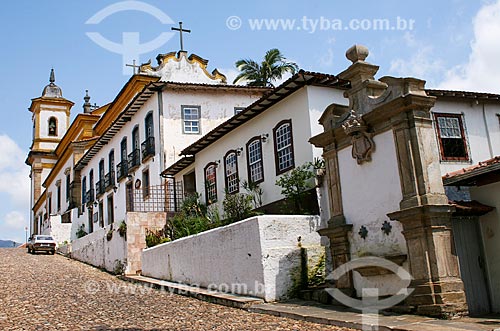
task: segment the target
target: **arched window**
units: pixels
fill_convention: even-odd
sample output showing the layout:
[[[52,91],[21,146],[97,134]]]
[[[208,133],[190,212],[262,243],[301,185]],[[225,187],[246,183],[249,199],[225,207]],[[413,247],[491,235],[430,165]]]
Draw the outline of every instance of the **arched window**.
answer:
[[[248,178],[248,182],[256,184],[261,183],[264,179],[263,159],[262,150],[262,142],[260,136],[256,136],[249,141],[246,146],[247,160]]]
[[[48,121],[48,135],[51,136],[57,136],[57,119],[54,117],[50,117]]]
[[[152,111],[151,113],[150,111],[145,118],[145,135],[146,139],[147,139],[154,136],[153,116],[153,115]]]
[[[212,162],[207,165],[204,170],[205,187],[206,199],[206,204],[208,205],[217,201],[217,195],[216,172],[216,167],[217,167],[216,163]]]
[[[273,131],[274,140],[275,156],[276,174],[278,175],[283,173],[289,170],[294,168],[294,157],[293,146],[292,127],[291,120],[284,120],[277,124]]]
[[[226,154],[224,158],[225,178],[225,182],[227,193],[231,194],[239,192],[239,178],[238,173],[237,156],[236,151],[232,150]]]

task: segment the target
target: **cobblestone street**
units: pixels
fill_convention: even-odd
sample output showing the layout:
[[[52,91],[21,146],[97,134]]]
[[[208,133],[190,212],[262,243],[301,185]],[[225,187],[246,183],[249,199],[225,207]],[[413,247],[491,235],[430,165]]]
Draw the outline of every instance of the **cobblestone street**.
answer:
[[[57,255],[53,256],[41,254],[34,256],[26,253],[26,249],[0,249],[0,330],[185,330],[348,330],[335,327],[252,313],[243,310],[221,306],[178,295],[133,285],[90,266]]]

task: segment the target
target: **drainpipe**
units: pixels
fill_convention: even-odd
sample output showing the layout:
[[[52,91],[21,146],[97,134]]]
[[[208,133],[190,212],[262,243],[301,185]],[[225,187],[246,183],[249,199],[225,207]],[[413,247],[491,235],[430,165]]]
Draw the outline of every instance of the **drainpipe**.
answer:
[[[490,154],[490,158],[492,158],[494,157],[493,152],[491,139],[488,127],[485,111],[485,105],[483,101],[482,106],[482,111],[483,119],[485,127],[489,150]]]
[[[160,151],[159,149],[160,168],[159,170],[161,175],[161,173],[165,168],[164,164],[165,162],[164,155],[164,133],[163,126],[164,128],[163,117],[163,103],[162,90],[163,90],[160,86],[157,90],[158,101],[159,133],[159,138],[160,142],[159,145]]]

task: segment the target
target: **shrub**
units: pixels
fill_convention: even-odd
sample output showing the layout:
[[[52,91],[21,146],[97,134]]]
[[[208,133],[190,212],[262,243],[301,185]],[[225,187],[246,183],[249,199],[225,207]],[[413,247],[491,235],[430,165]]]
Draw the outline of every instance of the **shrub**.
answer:
[[[107,232],[106,237],[107,241],[111,241],[111,240],[113,236],[113,230],[112,228]]]
[[[88,234],[85,230],[85,226],[83,224],[81,225],[80,226],[76,232],[76,236],[77,238],[81,238],[87,235]]]
[[[169,238],[173,240],[206,231],[221,225],[220,217],[217,209],[215,205],[208,207],[203,204],[199,201],[200,195],[197,193],[186,198],[181,205],[180,212],[168,220],[166,225],[165,232],[169,234]]]
[[[315,177],[314,171],[311,171],[312,166],[311,163],[306,163],[281,176],[277,181],[276,179],[276,184],[282,188],[281,192],[285,197],[288,200],[293,204],[293,208],[295,213],[302,213],[306,212],[303,207],[301,203],[307,191],[314,187],[311,179]]]
[[[251,195],[247,194],[240,193],[230,194],[226,192],[225,197],[223,201],[224,218],[224,224],[228,224],[242,220],[256,214],[252,210],[252,201],[253,199]]]
[[[242,182],[242,186],[249,195],[251,196],[253,205],[255,209],[262,207],[262,200],[263,192],[262,188],[260,188],[259,184],[256,184],[250,181],[251,182],[244,180]]]
[[[171,241],[171,239],[166,235],[165,230],[166,229],[162,229],[154,230],[146,229],[146,235],[145,237],[146,241],[146,245],[148,248],[153,247],[160,244]]]
[[[118,231],[118,232],[121,237],[125,237],[127,232],[127,224],[122,220],[117,231]]]

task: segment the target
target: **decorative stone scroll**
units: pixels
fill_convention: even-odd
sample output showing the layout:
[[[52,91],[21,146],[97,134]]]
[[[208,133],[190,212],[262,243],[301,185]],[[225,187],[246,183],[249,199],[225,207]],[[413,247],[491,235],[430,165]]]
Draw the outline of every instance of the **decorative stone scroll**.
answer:
[[[364,121],[361,116],[356,114],[355,110],[351,110],[349,116],[342,125],[343,128],[346,134],[351,137],[352,147],[352,157],[356,160],[358,164],[371,161],[371,155],[375,148],[375,144],[370,133],[367,131],[368,129]]]

